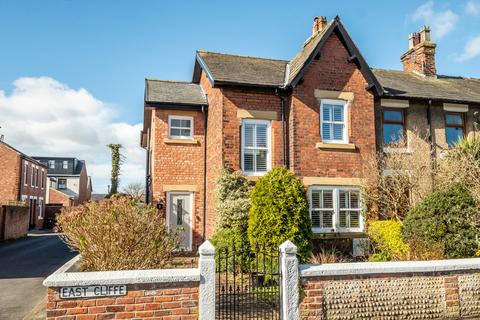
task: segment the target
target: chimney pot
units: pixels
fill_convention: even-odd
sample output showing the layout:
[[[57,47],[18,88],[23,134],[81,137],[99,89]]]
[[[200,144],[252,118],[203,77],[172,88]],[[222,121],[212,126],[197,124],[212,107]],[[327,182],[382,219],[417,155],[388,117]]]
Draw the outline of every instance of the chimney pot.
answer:
[[[316,16],[314,19],[313,25],[312,32],[313,35],[322,30],[326,27],[327,23],[327,20],[325,16],[319,16],[321,17]]]
[[[420,39],[421,43],[426,42],[430,42],[430,28],[427,26],[423,26],[420,31]]]

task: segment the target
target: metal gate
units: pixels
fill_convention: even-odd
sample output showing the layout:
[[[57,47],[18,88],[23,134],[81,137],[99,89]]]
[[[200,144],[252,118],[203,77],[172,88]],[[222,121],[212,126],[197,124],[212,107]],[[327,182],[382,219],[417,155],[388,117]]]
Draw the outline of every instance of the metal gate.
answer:
[[[216,250],[216,319],[224,319],[235,320],[252,319],[273,320],[280,319],[280,283],[279,260],[278,248],[262,246],[257,245],[253,248],[248,246],[236,248],[232,246],[229,248],[220,248]]]

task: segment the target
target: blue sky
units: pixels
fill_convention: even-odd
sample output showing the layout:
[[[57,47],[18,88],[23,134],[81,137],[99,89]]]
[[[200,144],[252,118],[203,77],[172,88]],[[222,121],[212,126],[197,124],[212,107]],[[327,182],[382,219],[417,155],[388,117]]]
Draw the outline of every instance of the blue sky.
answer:
[[[0,0],[0,38],[2,42],[0,55],[0,132],[5,134],[6,140],[30,153],[70,154],[85,158],[91,163],[95,191],[104,192],[108,183],[108,151],[104,146],[105,140],[99,127],[94,135],[88,129],[95,125],[105,126],[113,133],[107,138],[125,144],[128,165],[124,170],[123,182],[142,181],[143,152],[135,146],[138,136],[137,131],[143,115],[144,77],[179,80],[191,80],[195,50],[200,49],[238,54],[285,59],[291,58],[310,34],[313,16],[324,15],[330,20],[338,14],[370,65],[374,67],[401,69],[399,57],[406,50],[408,33],[416,31],[424,24],[431,25],[433,39],[437,44],[437,69],[440,74],[480,77],[480,0],[438,1],[280,1],[104,1],[75,0],[15,1]],[[45,107],[49,113],[49,101],[55,101],[59,104],[57,113],[50,118],[59,122],[70,107],[80,113],[84,102],[89,115],[74,124],[72,141],[56,142],[53,136],[47,149],[38,138],[34,143],[28,143],[29,135],[20,136],[11,110],[24,109],[26,118]],[[51,130],[44,129],[33,130],[32,138],[40,134],[61,135],[66,128]],[[97,124],[90,118],[97,113],[105,114]],[[26,119],[32,127],[49,123]],[[81,143],[91,146],[98,143],[97,149],[89,149]],[[46,103],[37,102],[46,97]]]

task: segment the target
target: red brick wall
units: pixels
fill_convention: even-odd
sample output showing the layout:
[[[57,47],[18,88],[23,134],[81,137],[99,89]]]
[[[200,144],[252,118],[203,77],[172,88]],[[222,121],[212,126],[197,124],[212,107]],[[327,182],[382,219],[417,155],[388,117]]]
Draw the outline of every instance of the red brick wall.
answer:
[[[80,204],[86,201],[90,200],[91,194],[89,189],[88,188],[88,178],[86,166],[86,165],[85,161],[80,174],[79,181],[79,187],[78,204]]]
[[[54,204],[61,204],[66,207],[73,205],[72,204],[70,198],[65,194],[64,193],[53,188],[49,188],[49,203]]]
[[[2,143],[0,143],[0,202],[12,200],[19,200],[19,187],[20,167],[21,163],[20,160],[20,156],[15,152],[6,146]]]
[[[186,111],[158,109],[154,111],[154,126],[152,126],[153,134],[153,151],[152,163],[153,173],[152,177],[153,189],[153,202],[156,203],[160,201],[164,204],[163,210],[165,213],[166,207],[166,192],[163,187],[166,185],[193,185],[197,188],[194,193],[193,232],[193,249],[201,243],[203,212],[203,153],[204,135],[203,114],[198,111]],[[168,115],[175,115],[192,116],[194,119],[194,137],[197,141],[197,144],[167,143],[163,140],[168,138]]]
[[[0,206],[0,240],[14,239],[26,236],[28,231],[29,225],[29,208],[24,206]]]
[[[374,99],[373,95],[365,89],[367,82],[355,64],[347,61],[349,54],[336,35],[332,34],[322,49],[320,58],[312,62],[306,71],[303,82],[294,89],[290,106],[289,132],[290,140],[290,162],[292,170],[299,176],[330,177],[361,177],[364,158],[375,154],[375,136]],[[320,127],[320,103],[314,94],[315,89],[324,90],[354,92],[354,99],[347,114],[349,143],[355,144],[356,149],[351,151],[321,150],[315,148],[316,142],[321,142]]]
[[[61,299],[59,296],[59,288],[48,288],[47,315],[47,320],[92,320],[115,319],[168,319],[189,320],[198,319],[198,282],[187,282],[185,283],[159,283],[128,285],[128,292],[126,296],[94,298],[72,299]]]

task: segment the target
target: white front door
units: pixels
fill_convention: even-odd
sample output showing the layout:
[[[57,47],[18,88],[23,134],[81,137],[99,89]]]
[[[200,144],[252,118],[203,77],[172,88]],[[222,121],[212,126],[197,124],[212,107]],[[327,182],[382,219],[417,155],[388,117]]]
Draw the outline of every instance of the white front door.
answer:
[[[167,195],[167,223],[170,230],[178,234],[180,242],[180,248],[188,251],[192,250],[192,223],[193,193],[189,192],[169,192]]]

